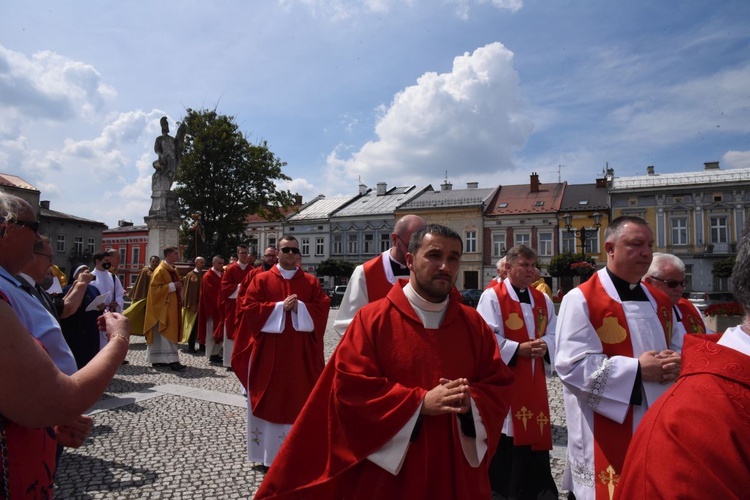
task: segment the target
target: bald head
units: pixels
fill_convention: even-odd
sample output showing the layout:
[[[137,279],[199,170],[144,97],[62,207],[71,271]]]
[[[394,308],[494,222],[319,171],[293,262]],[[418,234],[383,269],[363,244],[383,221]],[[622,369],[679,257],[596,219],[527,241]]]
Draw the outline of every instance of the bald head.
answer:
[[[412,214],[408,214],[399,219],[396,223],[391,238],[392,246],[390,252],[391,257],[396,261],[404,265],[406,261],[405,256],[408,250],[409,242],[412,234],[426,226],[425,222],[421,217]]]

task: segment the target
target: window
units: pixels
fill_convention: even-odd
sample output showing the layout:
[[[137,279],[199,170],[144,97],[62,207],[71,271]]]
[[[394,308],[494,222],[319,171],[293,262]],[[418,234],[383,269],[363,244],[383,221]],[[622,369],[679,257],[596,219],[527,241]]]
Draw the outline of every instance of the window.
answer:
[[[538,238],[538,246],[539,244],[538,253],[539,256],[553,256],[553,237],[552,233],[539,233]]]
[[[267,238],[268,239],[268,243],[267,246],[271,246],[276,247],[277,243],[277,239],[275,234],[269,234]]]
[[[374,234],[369,233],[371,234],[365,234],[364,237],[364,244],[363,253],[368,255],[371,254],[375,253],[374,250]]]
[[[528,247],[530,247],[531,236],[530,233],[516,233],[515,236],[515,245],[520,245],[522,244]]]
[[[386,251],[389,250],[389,249],[391,245],[390,234],[381,234],[380,237],[380,243],[379,250],[381,253]]]
[[[118,249],[120,260],[122,263],[126,262],[126,248],[124,247],[122,247]]]
[[[132,264],[139,264],[140,262],[140,248],[135,246],[132,250]]]
[[[685,217],[681,217],[677,218],[673,218],[670,220],[671,226],[671,244],[676,246],[687,245],[688,243],[688,219]]]
[[[587,237],[585,245],[586,250],[585,253],[590,254],[599,254],[599,229],[588,229],[587,232]]]
[[[129,287],[133,287],[138,278],[139,274],[134,273],[130,275],[130,280]]]
[[[316,256],[320,256],[324,255],[325,251],[325,241],[323,237],[320,237],[316,238],[316,247],[315,254]]]
[[[465,253],[476,253],[477,249],[477,233],[475,230],[465,231]]]
[[[95,239],[93,238],[88,238],[88,243],[87,252],[92,254],[95,253]]]
[[[715,216],[713,217],[709,217],[710,235],[710,243],[716,244],[719,243],[728,243],[728,235],[727,216]]]
[[[508,203],[503,202],[498,205],[498,208],[506,208],[508,207]]]
[[[304,256],[309,256],[310,254],[310,239],[308,238],[301,238],[301,254]]]
[[[492,257],[501,257],[506,251],[506,244],[505,246],[506,237],[505,233],[492,233]]]
[[[540,207],[544,206],[544,201],[542,200],[538,201],[537,200],[534,204],[535,207]]]
[[[74,237],[74,247],[73,249],[74,253],[78,254],[82,254],[83,252],[83,237],[79,236],[75,236],[77,237]]]
[[[343,252],[343,244],[342,239],[343,241],[342,235],[338,234],[340,235],[333,235],[333,254],[342,254]]]
[[[350,235],[348,236],[347,245],[347,253],[350,254],[356,254],[357,252],[357,239],[356,235]]]
[[[574,233],[563,230],[561,235],[562,249],[562,253],[576,253],[576,246],[575,237]]]

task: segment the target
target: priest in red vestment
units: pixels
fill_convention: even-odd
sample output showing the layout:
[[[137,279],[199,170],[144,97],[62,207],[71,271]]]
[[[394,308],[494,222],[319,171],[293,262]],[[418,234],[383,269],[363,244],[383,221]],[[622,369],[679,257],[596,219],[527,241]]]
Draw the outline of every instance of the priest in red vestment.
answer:
[[[676,383],[646,413],[631,442],[615,498],[702,498],[731,499],[748,498],[750,471],[750,232],[746,232],[740,240],[732,276],[735,297],[745,312],[743,323],[726,331],[723,335],[686,335],[684,341],[681,373]]]
[[[297,240],[292,236],[284,236],[279,241],[279,264],[268,271],[257,274],[248,287],[240,327],[237,331],[235,347],[232,356],[232,367],[248,394],[248,460],[270,466],[324,367],[324,347],[323,340],[331,301],[315,277],[305,272],[299,267],[300,253]]]
[[[250,258],[248,246],[240,243],[237,247],[238,260],[227,267],[222,277],[218,305],[220,312],[219,323],[214,326],[214,342],[223,344],[223,356],[224,366],[230,367],[230,360],[232,353],[236,328],[236,307],[239,288],[245,277],[253,268]]]
[[[385,297],[397,279],[408,279],[409,273],[405,260],[409,242],[412,234],[425,226],[425,221],[417,215],[408,214],[400,218],[395,224],[391,237],[391,248],[355,268],[348,283],[334,322],[334,329],[339,335],[343,335],[357,312],[365,305]]]
[[[682,297],[686,283],[685,276],[686,268],[684,262],[678,257],[672,254],[655,252],[649,269],[642,281],[648,286],[652,287],[667,295],[674,305],[674,310],[677,320],[676,325],[680,331],[682,336],[687,333],[706,333],[710,332],[705,323],[705,319],[693,303]]]
[[[213,332],[220,319],[219,305],[218,302],[220,291],[223,272],[224,261],[223,257],[217,255],[212,258],[212,267],[202,276],[201,293],[199,299],[198,324],[198,338],[199,344],[205,346],[205,353],[209,360],[214,363],[221,362],[221,345],[216,343],[213,336]]]
[[[487,466],[500,438],[500,427],[508,408],[513,377],[500,358],[493,333],[475,310],[463,305],[454,284],[460,268],[462,242],[459,235],[445,226],[429,225],[413,234],[406,259],[411,278],[392,287],[386,298],[363,307],[354,318],[257,493],[256,498],[303,499],[355,498],[359,499],[426,498],[475,499],[491,497]]]

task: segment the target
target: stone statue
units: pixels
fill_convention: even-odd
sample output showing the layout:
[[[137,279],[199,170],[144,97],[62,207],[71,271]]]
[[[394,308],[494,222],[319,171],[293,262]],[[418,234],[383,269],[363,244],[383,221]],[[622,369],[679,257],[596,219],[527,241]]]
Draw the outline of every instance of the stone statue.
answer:
[[[180,125],[174,138],[169,135],[169,124],[166,116],[161,118],[162,135],[156,138],[154,149],[158,156],[157,160],[153,162],[154,172],[152,176],[152,205],[149,212],[149,216],[176,216],[176,199],[172,203],[168,203],[169,198],[176,198],[171,190],[181,160],[183,141],[186,131],[186,127],[184,123]]]

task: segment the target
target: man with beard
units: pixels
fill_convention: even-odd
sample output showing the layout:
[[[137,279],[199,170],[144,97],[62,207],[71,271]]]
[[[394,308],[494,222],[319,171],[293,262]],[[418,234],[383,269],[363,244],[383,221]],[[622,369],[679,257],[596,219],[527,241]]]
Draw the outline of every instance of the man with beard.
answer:
[[[364,306],[356,315],[339,344],[255,498],[441,498],[462,499],[491,498],[487,467],[500,437],[500,428],[492,423],[502,421],[508,408],[512,376],[500,359],[496,341],[489,327],[474,309],[464,305],[454,285],[459,272],[462,249],[461,236],[441,225],[428,225],[412,235],[405,258],[411,277],[394,285],[385,299]]]

